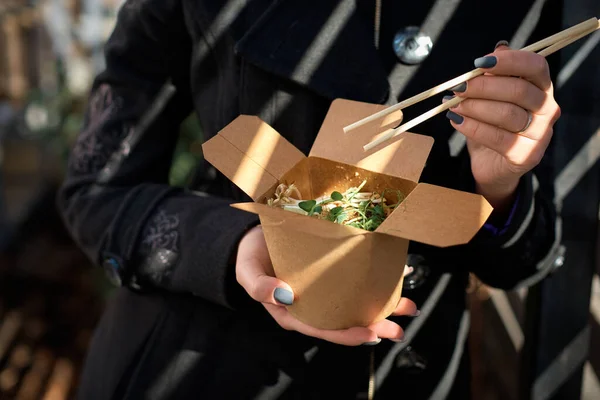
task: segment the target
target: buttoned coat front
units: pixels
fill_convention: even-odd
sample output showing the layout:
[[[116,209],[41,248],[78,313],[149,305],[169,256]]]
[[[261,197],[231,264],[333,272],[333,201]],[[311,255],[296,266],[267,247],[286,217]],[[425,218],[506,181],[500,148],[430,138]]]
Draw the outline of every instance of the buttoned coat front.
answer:
[[[231,0],[222,2],[195,0],[126,0],[106,50],[106,70],[97,77],[90,98],[86,122],[72,151],[67,177],[57,201],[72,236],[95,264],[104,266],[119,285],[94,335],[80,387],[80,399],[125,399],[357,398],[368,389],[370,348],[338,346],[281,329],[258,303],[253,302],[236,282],[233,260],[240,237],[257,222],[256,216],[228,207],[231,202],[249,199],[206,163],[200,163],[190,188],[174,188],[167,181],[180,121],[195,111],[207,140],[240,114],[257,115],[307,154],[332,100],[336,97],[388,105],[470,70],[473,59],[491,52],[498,40],[512,38],[534,2],[513,0],[499,6],[474,0],[452,1],[442,10],[432,1],[383,3],[380,49],[390,48],[389,54],[373,46],[372,1]],[[404,295],[415,301],[422,311],[421,317],[396,319],[407,331],[406,343],[384,341],[374,348],[378,395],[415,399],[448,392],[456,376],[455,395],[468,393],[468,366],[464,343],[469,322],[465,307],[465,291],[471,272],[491,286],[508,289],[540,279],[551,270],[547,259],[556,248],[555,209],[534,183],[534,173],[523,176],[510,221],[502,221],[497,233],[483,228],[469,245],[443,249],[411,243],[409,261],[419,270],[405,285]],[[436,140],[421,181],[473,192],[474,188],[467,151],[453,158],[447,145],[453,130],[442,114],[415,128],[414,132],[433,136]],[[436,32],[431,54],[419,65],[402,65],[390,50],[394,31],[431,20],[429,29]],[[556,0],[547,4],[529,42],[561,30]],[[410,117],[431,108],[436,100],[412,107]]]

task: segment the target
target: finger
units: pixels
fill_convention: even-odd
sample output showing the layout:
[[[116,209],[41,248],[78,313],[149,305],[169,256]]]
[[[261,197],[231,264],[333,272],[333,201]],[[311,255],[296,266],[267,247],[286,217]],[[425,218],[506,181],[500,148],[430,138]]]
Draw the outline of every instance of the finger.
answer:
[[[509,43],[509,42],[505,40],[501,40],[495,44],[494,52],[510,50]]]
[[[238,261],[236,268],[238,282],[254,300],[263,303],[267,303],[277,305],[289,305],[293,304],[294,296],[292,288],[286,283],[281,280],[269,275],[269,267],[263,260],[255,259],[247,259],[243,261]]]
[[[461,97],[491,100],[512,103],[538,114],[543,115],[549,112],[548,101],[548,95],[531,83],[523,79],[514,77],[494,76],[479,76],[469,81],[462,92],[454,92]]]
[[[420,313],[417,306],[414,302],[407,298],[402,297],[400,300],[396,308],[391,315],[398,316],[418,316]]]
[[[386,319],[378,322],[369,326],[370,329],[376,333],[379,338],[392,339],[390,340],[399,341],[404,338],[404,330],[397,324],[391,321]]]
[[[503,129],[469,117],[464,117],[451,111],[447,115],[453,127],[468,138],[500,154],[505,157],[509,164],[521,171],[530,170],[538,164],[543,156],[546,143],[549,135],[544,134],[542,140],[536,141],[522,135],[518,135],[507,131]]]
[[[380,340],[375,332],[369,328],[361,327],[356,327],[340,330],[325,330],[312,327],[298,320],[289,313],[286,308],[274,306],[270,304],[263,304],[267,310],[281,327],[287,330],[293,330],[305,335],[322,339],[330,342],[348,346],[356,346],[368,343],[374,344]]]
[[[497,52],[509,50],[511,50],[508,41],[504,40],[500,40],[495,46],[494,51],[494,53]],[[487,72],[483,75],[489,75],[493,76],[495,74],[489,73],[491,72]],[[492,55],[494,54],[490,54],[488,55]]]
[[[543,91],[552,91],[552,83],[549,71],[549,67],[545,58],[533,52],[516,50],[506,50],[497,52],[493,54],[476,59],[474,63],[476,68],[483,68],[487,72],[495,75],[512,76],[519,76],[531,82]]]
[[[501,128],[477,120],[473,118],[463,116],[458,114],[453,111],[449,111],[447,116],[454,128],[470,139],[495,151],[500,154],[504,154],[514,147],[520,136],[511,133]]]
[[[473,118],[491,125],[497,126],[513,133],[519,133],[527,126],[529,119],[529,113],[523,108],[511,103],[479,99],[467,99],[458,105],[453,111],[461,115]],[[528,129],[527,131],[520,133],[533,139],[537,139],[540,133]]]

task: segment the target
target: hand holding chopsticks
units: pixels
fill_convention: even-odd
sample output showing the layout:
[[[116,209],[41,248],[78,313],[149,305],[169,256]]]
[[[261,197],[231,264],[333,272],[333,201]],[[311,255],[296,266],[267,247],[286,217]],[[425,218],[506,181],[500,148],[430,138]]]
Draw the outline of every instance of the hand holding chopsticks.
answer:
[[[591,19],[521,49],[524,51],[540,52],[538,54],[545,57],[576,41],[600,28],[600,21],[596,17]],[[454,87],[462,83],[484,74],[487,70],[482,68],[478,68],[439,85],[354,123],[344,128],[344,132],[348,132],[365,124],[389,114],[397,110],[408,107]],[[364,146],[365,152],[382,143],[391,139],[432,117],[461,103],[465,98],[456,97],[440,105],[369,143]]]

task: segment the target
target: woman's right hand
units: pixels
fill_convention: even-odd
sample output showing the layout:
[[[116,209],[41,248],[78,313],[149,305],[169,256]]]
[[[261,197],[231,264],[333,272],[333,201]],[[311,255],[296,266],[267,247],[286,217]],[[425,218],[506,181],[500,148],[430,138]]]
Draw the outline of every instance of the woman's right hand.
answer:
[[[236,277],[238,282],[253,299],[261,303],[281,327],[287,330],[294,330],[306,335],[343,345],[354,346],[365,344],[377,344],[381,339],[402,340],[404,333],[402,328],[397,324],[387,319],[373,324],[367,327],[354,327],[342,330],[326,330],[314,328],[299,321],[288,312],[285,306],[293,304],[294,296],[291,286],[274,277],[273,267],[268,252],[262,228],[258,226],[248,231],[239,243],[236,265]],[[414,302],[406,298],[402,298],[392,315],[418,316],[417,308]]]

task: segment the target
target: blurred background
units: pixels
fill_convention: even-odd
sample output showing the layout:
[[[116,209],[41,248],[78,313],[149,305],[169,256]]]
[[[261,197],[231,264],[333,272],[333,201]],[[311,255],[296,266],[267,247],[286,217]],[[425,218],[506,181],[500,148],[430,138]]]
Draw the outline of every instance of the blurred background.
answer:
[[[55,192],[62,179],[69,150],[82,125],[84,108],[93,78],[103,67],[103,44],[113,28],[121,0],[0,0],[0,399],[65,399],[72,398],[88,343],[111,287],[101,270],[93,267],[73,243],[64,229],[55,208]],[[181,127],[181,137],[171,175],[171,184],[184,185],[199,155],[200,132],[194,118],[190,117]]]
[[[69,150],[81,126],[88,93],[93,78],[103,67],[103,44],[111,32],[121,0],[0,0],[0,399],[73,399],[86,349],[111,288],[101,269],[93,267],[68,237],[56,212],[54,197],[63,175]],[[557,130],[550,161],[556,171],[554,191],[563,216],[563,246],[555,261],[559,268],[553,276],[527,291],[503,292],[480,286],[468,293],[472,315],[470,345],[473,352],[474,398],[479,399],[600,399],[600,282],[597,274],[600,269],[599,209],[600,107],[600,31],[563,51],[557,89],[564,116]],[[198,123],[192,115],[183,123],[171,176],[171,184],[185,186],[199,157],[202,138]],[[598,1],[572,0],[565,8],[563,22],[566,28],[600,13]],[[585,117],[576,118],[583,107]]]

